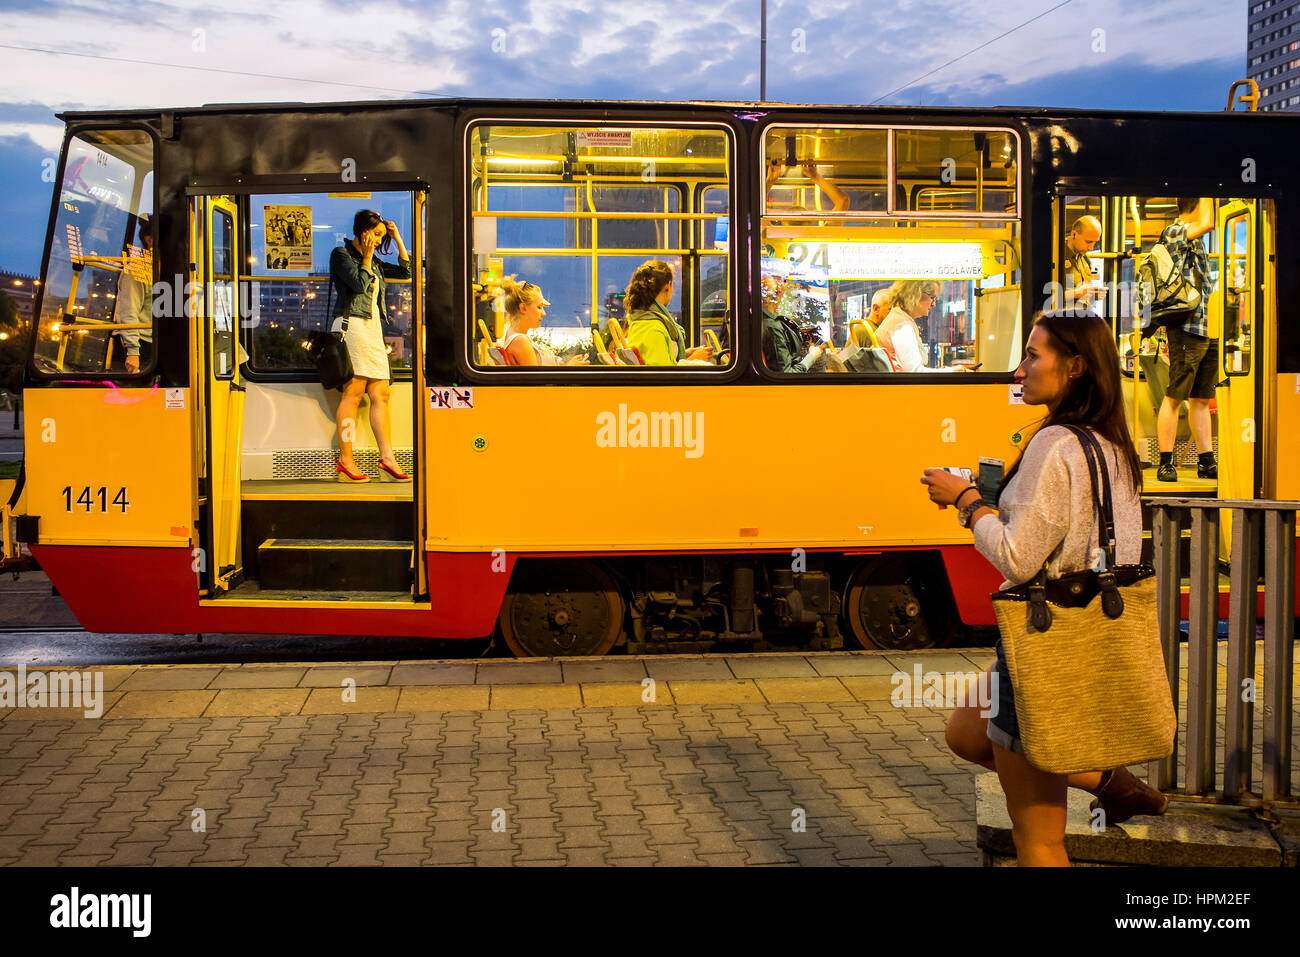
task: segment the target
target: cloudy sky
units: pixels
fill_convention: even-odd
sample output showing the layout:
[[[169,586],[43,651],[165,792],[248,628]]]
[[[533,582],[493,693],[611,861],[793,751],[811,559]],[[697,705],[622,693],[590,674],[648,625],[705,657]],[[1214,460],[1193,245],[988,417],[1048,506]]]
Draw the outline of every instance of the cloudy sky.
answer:
[[[760,0],[483,0],[352,2],[348,0],[227,0],[222,10],[183,0],[0,0],[0,269],[32,273],[37,270],[53,185],[42,178],[43,161],[57,153],[63,131],[54,114],[69,109],[185,106],[217,102],[306,101],[459,96],[679,100],[755,100],[759,98]],[[768,4],[768,100],[806,103],[1055,106],[1109,109],[1222,110],[1230,81],[1244,76],[1248,0],[822,0],[771,0]]]

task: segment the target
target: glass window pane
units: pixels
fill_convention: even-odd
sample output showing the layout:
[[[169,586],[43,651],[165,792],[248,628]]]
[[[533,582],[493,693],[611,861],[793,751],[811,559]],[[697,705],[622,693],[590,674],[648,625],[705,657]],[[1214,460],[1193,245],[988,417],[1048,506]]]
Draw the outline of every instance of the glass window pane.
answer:
[[[927,130],[901,130],[896,131],[894,165],[898,194],[906,199],[905,209],[914,212],[967,212],[1008,215],[1017,213],[1017,160],[1015,136],[1007,131],[975,131],[959,129]]]
[[[330,258],[333,250],[352,239],[355,214],[369,208],[395,224],[409,251],[412,201],[409,191],[338,194],[260,194],[250,198],[249,221],[250,248],[246,260],[252,290],[249,298],[256,313],[251,319],[250,367],[255,370],[312,369],[313,363],[305,348],[310,332],[327,329],[338,314],[338,291],[330,289]],[[383,341],[394,373],[411,367],[411,279],[387,278],[385,282]],[[375,252],[375,260],[394,266],[398,264],[399,251],[395,244]]]
[[[730,276],[729,195],[729,137],[724,131],[689,128],[577,127],[520,127],[479,125],[469,132],[472,264],[475,305],[470,336],[473,363],[482,369],[536,359],[540,365],[644,365],[640,350],[629,350],[625,294],[634,273],[646,262],[666,262],[673,285],[664,308],[679,332],[674,350],[694,368],[719,367],[698,352],[703,337],[701,288],[710,282],[709,295]],[[503,279],[527,284],[521,313],[510,316],[502,289]],[[660,364],[678,364],[666,346]],[[533,348],[512,346],[522,334]],[[694,198],[708,195],[708,202],[697,209]],[[719,316],[710,316],[715,338]],[[726,322],[725,289],[721,319]]]
[[[153,367],[154,312],[153,211],[153,141],[147,133],[135,130],[106,130],[80,133],[69,141],[48,267],[45,274],[34,356],[38,369],[51,374],[148,373]]]

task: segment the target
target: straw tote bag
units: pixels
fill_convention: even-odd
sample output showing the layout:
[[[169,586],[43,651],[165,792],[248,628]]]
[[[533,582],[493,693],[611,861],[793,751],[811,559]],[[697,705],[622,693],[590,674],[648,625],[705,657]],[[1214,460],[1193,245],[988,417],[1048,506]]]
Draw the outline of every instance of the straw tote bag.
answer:
[[[1093,501],[1106,558],[1106,572],[1082,571],[1047,581],[1046,566],[1030,581],[992,596],[1013,687],[1022,744],[1028,761],[1040,770],[1061,774],[1108,769],[1169,756],[1173,749],[1176,718],[1158,632],[1155,571],[1149,564],[1116,565],[1115,536],[1110,482],[1100,445],[1087,429],[1069,426],[1083,447],[1091,476]]]

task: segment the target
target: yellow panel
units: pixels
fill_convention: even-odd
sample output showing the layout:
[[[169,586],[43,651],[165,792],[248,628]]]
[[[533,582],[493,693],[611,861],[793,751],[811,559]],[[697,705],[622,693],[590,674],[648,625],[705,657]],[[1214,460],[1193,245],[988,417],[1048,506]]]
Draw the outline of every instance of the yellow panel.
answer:
[[[190,444],[190,389],[28,389],[27,394],[26,464],[28,477],[27,512],[40,517],[40,543],[53,544],[102,540],[119,544],[189,546],[191,535],[191,501],[195,491]],[[89,488],[90,509],[77,501]],[[113,503],[122,490],[127,508]],[[169,396],[176,408],[165,408]]]
[[[1008,385],[943,384],[764,386],[642,388],[476,387],[473,409],[437,410],[426,415],[432,463],[429,473],[429,549],[437,551],[783,547],[833,545],[858,549],[904,542],[970,542],[952,514],[930,504],[919,478],[924,466],[976,467],[980,455],[1015,460],[1010,434],[1040,419],[1042,411],[1008,403]],[[674,447],[633,447],[636,412],[691,413],[691,432]],[[606,504],[595,518],[587,507],[593,492]],[[493,507],[480,507],[485,490]]]
[[[1276,423],[1275,434],[1278,438],[1275,454],[1277,466],[1276,473],[1276,498],[1280,500],[1300,500],[1300,443],[1295,437],[1300,434],[1300,372],[1278,373],[1274,378],[1276,386]]]

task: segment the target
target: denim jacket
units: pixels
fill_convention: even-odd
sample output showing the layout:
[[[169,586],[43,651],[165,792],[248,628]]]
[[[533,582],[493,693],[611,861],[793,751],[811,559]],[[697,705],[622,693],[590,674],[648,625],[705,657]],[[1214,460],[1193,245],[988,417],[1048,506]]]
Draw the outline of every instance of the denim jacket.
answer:
[[[377,303],[381,321],[387,322],[385,300],[385,278],[406,279],[411,277],[410,259],[402,259],[396,265],[383,262],[377,258],[372,258],[370,270],[362,267],[362,258],[350,241],[332,251],[330,261],[330,279],[337,298],[337,305],[332,308],[332,316],[355,317],[370,317],[371,283],[378,283]]]

